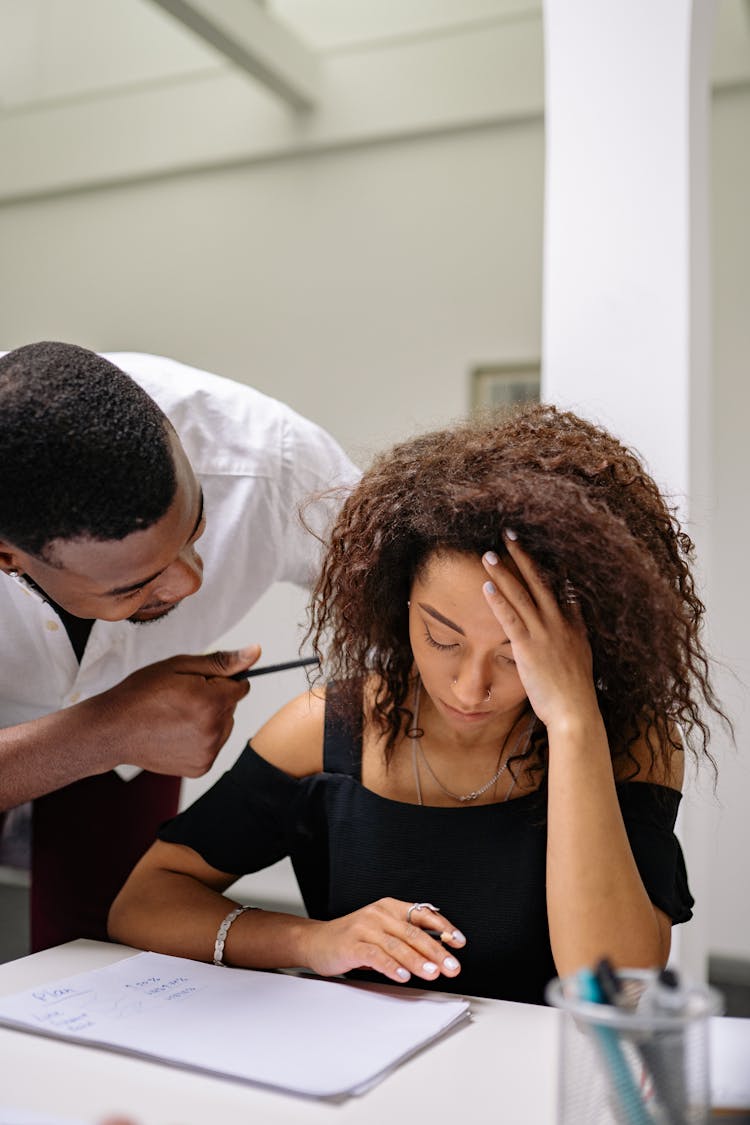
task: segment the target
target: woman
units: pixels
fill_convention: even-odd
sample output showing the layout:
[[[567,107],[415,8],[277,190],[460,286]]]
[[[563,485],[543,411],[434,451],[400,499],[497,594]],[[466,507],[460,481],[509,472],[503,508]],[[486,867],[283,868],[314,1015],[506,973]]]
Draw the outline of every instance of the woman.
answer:
[[[686,748],[711,761],[701,705],[717,710],[698,633],[702,611],[687,563],[693,548],[636,456],[603,430],[550,406],[533,406],[507,417],[472,422],[405,442],[377,460],[343,505],[313,597],[311,636],[318,652],[325,648],[328,680],[287,705],[260,730],[233,768],[190,809],[162,828],[160,839],[139,863],[111,910],[110,933],[117,940],[163,952],[257,968],[304,967],[325,975],[365,970],[392,981],[540,1003],[547,980],[607,956],[618,966],[664,965],[669,952],[671,924],[691,918],[692,899],[674,830]],[[290,854],[310,917],[237,910],[224,893],[237,876],[266,866]]]

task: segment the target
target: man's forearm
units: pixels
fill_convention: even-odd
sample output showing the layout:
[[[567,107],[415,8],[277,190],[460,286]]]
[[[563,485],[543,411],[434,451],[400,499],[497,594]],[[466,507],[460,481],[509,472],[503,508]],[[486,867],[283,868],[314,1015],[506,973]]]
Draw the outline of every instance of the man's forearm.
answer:
[[[82,778],[105,772],[118,763],[118,755],[97,700],[101,697],[95,697],[62,710],[22,724],[0,730],[0,810],[11,808]]]
[[[201,656],[179,655],[140,669],[110,689],[70,707],[29,722],[0,730],[0,811],[63,787],[81,778],[103,773],[122,763],[173,776],[199,777],[209,769],[232,729],[235,706],[249,691],[248,682],[231,679],[259,659],[260,647],[253,645],[237,651],[223,651]]]

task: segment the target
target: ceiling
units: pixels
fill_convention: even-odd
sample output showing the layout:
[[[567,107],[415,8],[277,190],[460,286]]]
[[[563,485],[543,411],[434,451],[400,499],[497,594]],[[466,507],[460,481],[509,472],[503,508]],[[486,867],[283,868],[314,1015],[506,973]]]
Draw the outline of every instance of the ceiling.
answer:
[[[544,41],[542,0],[19,0],[17,0],[0,1],[0,203],[235,164],[447,131],[544,118]],[[714,85],[724,87],[750,85],[750,0],[719,0],[714,57]]]
[[[156,0],[0,0],[0,111],[13,111],[208,73],[230,65],[227,57]],[[299,43],[300,47],[315,57],[455,34],[466,30],[540,15],[541,5],[537,0],[268,0],[262,5],[255,0],[207,1],[172,5],[174,11],[196,9],[232,12],[237,32],[242,28],[243,7],[248,15],[258,12]]]

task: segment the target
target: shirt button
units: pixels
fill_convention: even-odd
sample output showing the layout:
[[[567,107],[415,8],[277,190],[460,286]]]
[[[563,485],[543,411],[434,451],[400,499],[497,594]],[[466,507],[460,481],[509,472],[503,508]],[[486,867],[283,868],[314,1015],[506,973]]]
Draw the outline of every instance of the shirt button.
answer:
[[[70,695],[69,701],[72,705],[78,702],[80,698],[80,692],[75,692]]]
[[[53,632],[59,630],[59,624],[55,621],[50,619],[50,620],[45,621],[45,628],[49,631]]]

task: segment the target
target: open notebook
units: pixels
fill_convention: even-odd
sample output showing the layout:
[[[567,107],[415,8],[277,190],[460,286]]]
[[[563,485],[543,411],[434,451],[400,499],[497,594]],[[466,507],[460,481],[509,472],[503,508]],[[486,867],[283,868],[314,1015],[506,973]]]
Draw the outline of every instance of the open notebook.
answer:
[[[220,967],[152,953],[143,953],[114,964],[0,998],[0,1022],[18,1029],[156,1059],[166,1064],[221,1075],[311,1097],[338,1098],[363,1092],[405,1059],[466,1018],[470,1008],[466,1000],[427,997],[395,986],[384,991],[348,982]]]

